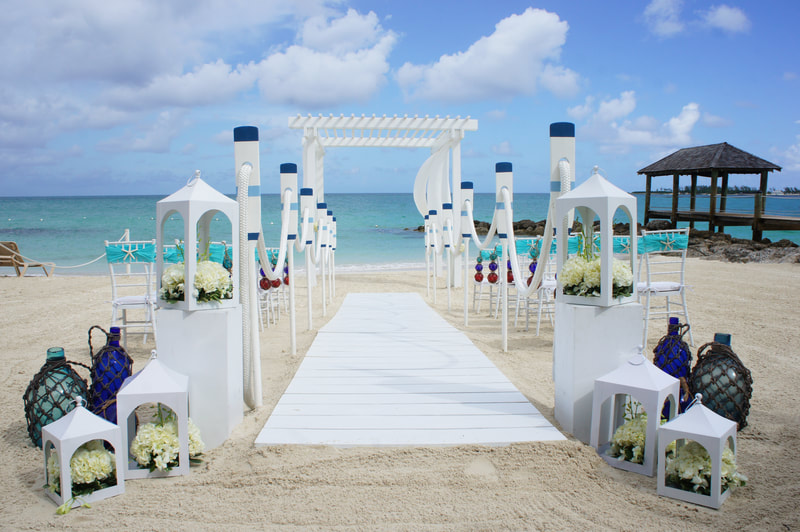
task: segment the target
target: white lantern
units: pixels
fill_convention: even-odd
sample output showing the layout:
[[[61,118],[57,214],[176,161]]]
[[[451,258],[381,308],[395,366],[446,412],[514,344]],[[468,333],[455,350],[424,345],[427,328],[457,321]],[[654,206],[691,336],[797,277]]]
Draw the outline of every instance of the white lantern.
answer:
[[[214,309],[238,306],[239,298],[238,284],[239,280],[239,218],[237,202],[222,194],[199,178],[199,170],[187,185],[171,195],[157,202],[157,225],[156,229],[157,255],[158,304],[162,308],[185,310]],[[211,243],[210,228],[220,213],[229,219],[232,232],[221,240],[232,243],[232,269],[230,277],[233,284],[232,297],[210,302],[198,301],[195,292],[195,278],[200,262],[211,255],[210,247]],[[165,299],[162,290],[169,287],[164,283],[163,274],[167,267],[164,260],[165,246],[164,232],[167,221],[175,214],[180,215],[183,221],[183,234],[182,245],[184,291],[182,300],[169,302]]]
[[[78,398],[78,405],[65,416],[43,427],[42,432],[46,485],[59,487],[57,491],[46,488],[47,493],[59,506],[72,499],[71,507],[104,499],[124,492],[124,475],[123,458],[124,450],[121,446],[120,430],[118,426],[92,413],[84,407],[82,398]],[[112,461],[114,471],[106,478],[114,479],[113,483],[109,481],[109,486],[75,498],[72,489],[74,480],[72,476],[71,461],[76,452],[84,445],[97,440],[100,452],[106,452],[106,444],[112,448],[114,456]],[[58,461],[57,479],[52,467],[48,467],[49,461]]]
[[[627,362],[611,372],[596,379],[594,388],[592,412],[591,444],[609,465],[625,470],[650,476],[655,475],[657,430],[666,401],[669,400],[668,418],[672,418],[676,415],[680,389],[679,380],[658,368],[639,353]],[[644,447],[642,451],[642,464],[608,455],[612,446],[611,437],[625,421],[622,415],[622,405],[616,401],[621,398],[638,402],[647,415]],[[610,409],[604,407],[610,398]]]
[[[188,401],[188,377],[172,370],[161,362],[154,351],[146,367],[139,372],[125,380],[117,396],[117,418],[121,428],[122,441],[125,446],[125,477],[130,479],[176,476],[188,474],[190,465],[188,423],[189,414]],[[136,410],[139,406],[148,404],[164,405],[170,409],[176,418],[178,439],[177,465],[167,470],[151,470],[140,465],[131,452],[131,447],[142,424],[137,427]]]
[[[737,423],[721,416],[700,403],[701,396],[698,394],[695,401],[684,414],[658,428],[658,459],[657,494],[717,509],[718,509],[730,494],[730,489],[722,489],[723,457],[726,446],[731,449],[735,462]],[[679,453],[691,440],[704,448],[710,460],[711,470],[709,480],[708,495],[673,486],[668,476],[667,469],[666,448],[675,441],[675,453]]]
[[[564,227],[563,222],[575,208],[580,216],[583,229],[583,239],[590,247],[599,242],[600,280],[599,295],[577,295],[564,293],[562,269],[568,258],[568,235],[557,235],[557,274],[558,287],[557,300],[567,303],[605,307],[636,301],[637,257],[636,246],[631,246],[628,254],[618,260],[630,269],[631,295],[615,297],[613,293],[614,267],[613,236],[613,220],[618,208],[627,217],[631,231],[631,242],[636,242],[637,226],[637,215],[636,198],[620,189],[598,174],[596,166],[594,172],[586,182],[556,199],[555,227]],[[599,235],[593,233],[593,223],[596,216],[600,220]]]

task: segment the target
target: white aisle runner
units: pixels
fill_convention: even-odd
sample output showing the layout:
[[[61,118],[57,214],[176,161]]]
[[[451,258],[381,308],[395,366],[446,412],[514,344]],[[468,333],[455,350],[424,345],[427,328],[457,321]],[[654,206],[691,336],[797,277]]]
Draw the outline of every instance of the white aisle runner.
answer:
[[[483,444],[499,445],[523,441],[560,440],[564,438],[467,337],[444,320],[415,293],[361,293],[347,295],[339,311],[318,333],[293,379],[255,441],[256,446],[282,444],[323,444],[339,446],[397,446]]]

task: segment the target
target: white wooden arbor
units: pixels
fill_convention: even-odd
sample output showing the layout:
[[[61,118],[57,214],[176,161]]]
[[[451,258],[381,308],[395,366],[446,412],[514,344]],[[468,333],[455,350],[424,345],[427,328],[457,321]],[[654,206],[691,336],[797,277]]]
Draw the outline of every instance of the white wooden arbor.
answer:
[[[466,131],[476,131],[478,127],[477,119],[456,117],[402,116],[329,115],[305,116],[299,115],[288,119],[289,129],[303,129],[303,188],[313,188],[315,203],[324,203],[324,156],[328,147],[428,148],[432,153],[421,167],[416,177],[414,188],[414,200],[420,215],[424,217],[431,210],[441,211],[445,202],[461,207],[461,158],[460,143]],[[461,221],[459,216],[453,220],[455,234],[459,234]],[[452,274],[459,269],[455,263],[449,277],[457,283],[460,278]]]

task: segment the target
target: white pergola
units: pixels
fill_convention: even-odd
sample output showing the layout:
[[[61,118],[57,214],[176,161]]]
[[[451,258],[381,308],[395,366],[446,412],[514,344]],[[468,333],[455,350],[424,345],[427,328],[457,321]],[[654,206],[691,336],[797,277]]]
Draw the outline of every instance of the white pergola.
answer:
[[[324,202],[324,157],[326,148],[335,147],[428,148],[432,153],[418,171],[414,186],[414,200],[418,210],[423,217],[433,210],[441,212],[443,203],[452,203],[455,209],[461,209],[461,158],[460,143],[466,131],[476,131],[479,127],[476,119],[456,117],[402,116],[311,115],[303,116],[299,114],[288,119],[289,129],[303,129],[303,187],[313,189],[316,202]],[[455,234],[460,234],[460,216],[455,216],[453,221]]]

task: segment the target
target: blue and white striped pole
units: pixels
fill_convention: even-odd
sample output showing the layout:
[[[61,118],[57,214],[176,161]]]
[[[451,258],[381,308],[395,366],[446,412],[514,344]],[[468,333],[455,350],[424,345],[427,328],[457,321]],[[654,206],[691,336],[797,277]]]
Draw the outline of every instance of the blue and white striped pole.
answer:
[[[240,205],[240,219],[244,207],[247,224],[240,224],[240,255],[239,259],[240,283],[240,299],[242,303],[243,372],[244,400],[249,407],[255,408],[263,405],[261,377],[260,344],[258,329],[258,299],[256,286],[257,278],[254,257],[256,246],[261,228],[261,208],[259,140],[258,128],[251,126],[242,126],[234,129],[235,174],[238,178],[241,166],[249,163],[252,167],[248,182],[246,206]]]
[[[322,296],[322,315],[325,316],[327,312],[327,297],[326,293],[327,287],[326,279],[327,275],[326,262],[328,249],[327,246],[328,241],[327,237],[328,229],[327,204],[321,201],[317,206],[318,234],[320,241],[320,253],[319,260],[321,272],[322,284],[321,290]]]
[[[468,303],[469,287],[473,284],[469,282],[470,274],[469,247],[471,238],[471,225],[466,207],[467,202],[473,206],[474,195],[473,182],[462,182],[460,187],[461,189],[461,222],[462,240],[465,246],[462,254],[464,262],[464,282],[463,286],[464,292],[464,326],[468,327]]]
[[[283,223],[288,223],[287,248],[288,279],[290,323],[291,349],[291,354],[296,356],[296,322],[294,262],[294,248],[297,237],[298,216],[297,177],[297,165],[293,163],[282,163],[280,169],[281,202],[287,201],[287,191],[290,192],[288,200],[290,204],[289,219]]]
[[[313,188],[304,187],[300,189],[300,211],[304,214],[303,226],[308,228],[301,237],[306,239],[302,244],[304,249],[307,279],[308,319],[308,330],[313,330],[312,307],[312,289],[314,285],[312,251],[314,231],[313,226],[315,205]]]
[[[498,303],[502,305],[502,349],[506,353],[508,342],[508,298],[507,265],[509,258],[509,234],[513,233],[513,227],[508,227],[508,217],[505,212],[506,208],[503,191],[508,190],[509,204],[507,208],[511,209],[513,204],[513,179],[512,164],[508,162],[496,163],[496,211],[498,234],[502,248],[500,264]],[[513,210],[510,217],[513,221]]]

